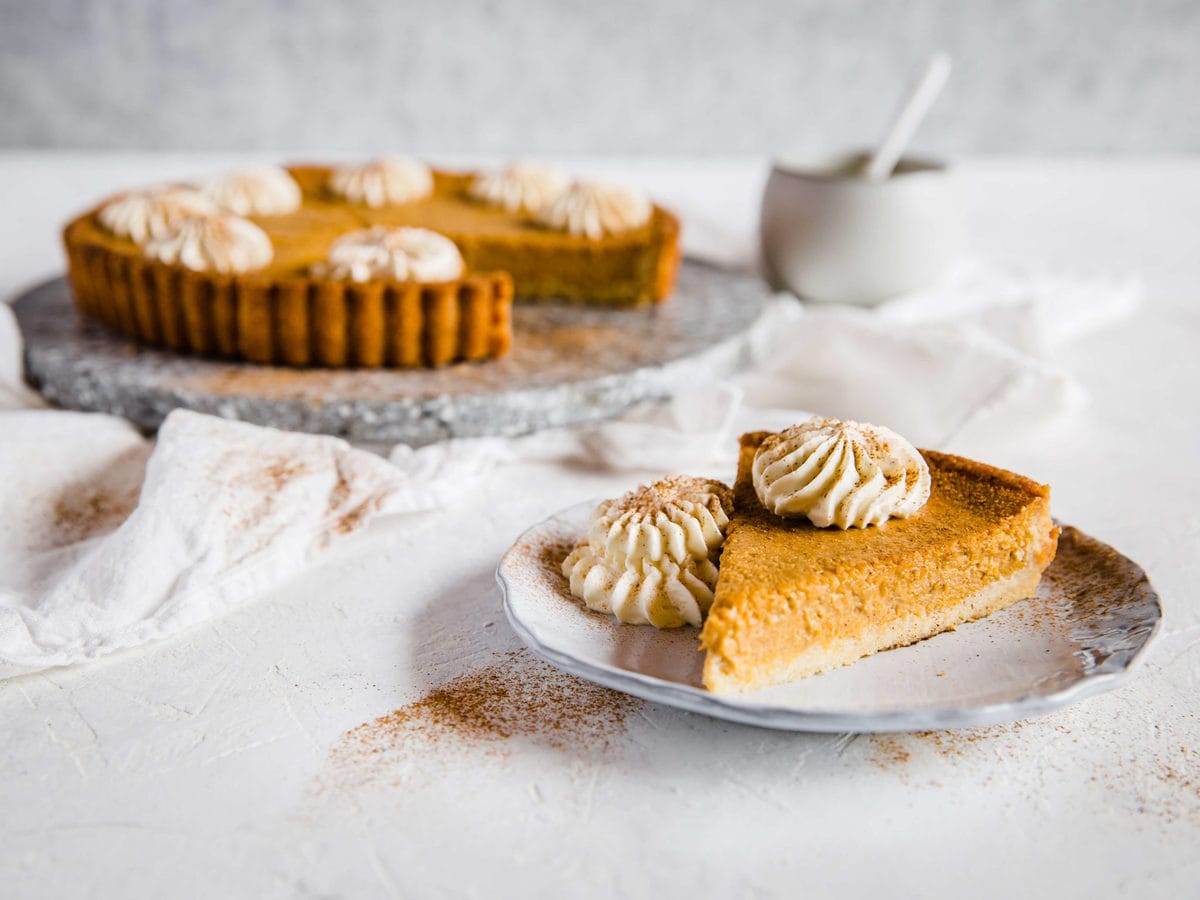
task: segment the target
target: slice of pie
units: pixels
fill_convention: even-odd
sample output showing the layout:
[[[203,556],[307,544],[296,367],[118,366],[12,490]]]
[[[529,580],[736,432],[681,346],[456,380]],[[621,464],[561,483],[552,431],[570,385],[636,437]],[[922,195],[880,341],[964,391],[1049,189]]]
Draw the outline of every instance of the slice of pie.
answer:
[[[1049,488],[1018,475],[956,456],[921,450],[932,478],[928,501],[911,515],[868,527],[819,527],[806,518],[785,518],[765,509],[754,484],[754,455],[769,433],[751,433],[742,437],[733,511],[722,553],[715,597],[700,637],[706,656],[702,683],[713,692],[733,692],[770,686],[841,666],[884,649],[910,644],[1001,609],[1034,594],[1042,572],[1055,556],[1058,533],[1049,512]]]

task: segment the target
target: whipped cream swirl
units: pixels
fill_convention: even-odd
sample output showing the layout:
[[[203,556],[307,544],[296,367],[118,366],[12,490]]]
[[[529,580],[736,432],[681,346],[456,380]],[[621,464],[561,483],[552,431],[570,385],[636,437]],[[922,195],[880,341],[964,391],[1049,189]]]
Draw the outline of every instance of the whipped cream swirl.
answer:
[[[864,423],[817,417],[765,438],[755,453],[752,470],[754,489],[765,508],[783,517],[806,516],[817,527],[834,525],[843,529],[883,524],[890,517],[906,518],[924,506],[929,497],[931,482],[928,465],[913,445],[890,429]]]
[[[339,167],[331,173],[328,184],[330,190],[354,203],[361,203],[373,208],[399,205],[424,199],[433,192],[433,178],[431,169],[419,160],[400,156],[383,156],[366,163]]]
[[[717,481],[680,476],[659,481],[600,504],[592,513],[588,536],[563,560],[562,571],[569,580],[571,591],[593,610],[611,614],[624,623],[653,625],[659,628],[699,625],[712,603],[718,571],[716,564],[724,539],[732,503],[729,488]]]
[[[312,271],[315,276],[359,282],[381,279],[427,282],[453,281],[462,277],[465,266],[461,255],[454,242],[439,233],[424,228],[375,226],[367,229],[351,232],[337,239],[328,250],[327,262],[314,265]]]
[[[273,258],[273,247],[269,236],[250,220],[233,215],[219,213],[214,215],[184,219],[163,235],[148,242],[143,249],[145,255],[165,263],[182,265],[195,271],[208,271],[227,274],[243,273],[266,267]]]
[[[469,194],[474,200],[501,207],[510,212],[524,212],[535,215],[553,201],[569,185],[570,180],[566,173],[552,165],[530,161],[515,161],[503,169],[480,173],[471,184]]]
[[[636,191],[611,185],[587,182],[574,182],[535,215],[536,220],[544,226],[568,232],[573,235],[596,239],[625,232],[644,225],[651,219],[652,205],[647,197]]]
[[[184,219],[219,213],[219,207],[208,197],[195,189],[178,187],[150,191],[130,193],[113,200],[99,210],[98,219],[102,226],[117,236],[128,238],[139,244],[163,236]]]
[[[299,209],[302,202],[302,194],[299,185],[285,169],[277,166],[265,166],[226,174],[207,179],[200,184],[199,190],[224,210],[240,216],[257,215],[267,216],[288,214]]]

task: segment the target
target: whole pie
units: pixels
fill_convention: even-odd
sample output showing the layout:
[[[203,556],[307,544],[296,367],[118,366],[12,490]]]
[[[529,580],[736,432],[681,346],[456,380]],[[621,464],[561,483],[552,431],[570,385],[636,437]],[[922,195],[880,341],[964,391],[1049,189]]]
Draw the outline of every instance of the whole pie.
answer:
[[[1042,573],[1056,553],[1058,531],[1049,514],[1049,488],[1019,475],[964,458],[926,450],[919,452],[929,467],[928,500],[906,516],[868,527],[823,527],[804,517],[785,517],[766,507],[755,484],[755,457],[761,445],[774,437],[766,432],[743,435],[732,512],[722,551],[714,598],[699,639],[706,654],[702,681],[710,691],[729,692],[765,687],[841,666],[878,651],[909,644],[991,613],[1033,595]],[[879,482],[882,491],[897,483],[901,474],[885,473]],[[854,512],[860,526],[870,516],[861,505]]]
[[[403,157],[386,157],[357,165],[272,167],[221,176],[199,183],[113,197],[69,223],[64,231],[70,285],[81,312],[142,343],[202,355],[299,366],[426,366],[503,356],[512,344],[511,308],[514,296],[618,306],[652,305],[668,298],[679,261],[678,220],[634,191],[570,179],[548,166],[522,162],[494,172],[459,173],[437,170]]]

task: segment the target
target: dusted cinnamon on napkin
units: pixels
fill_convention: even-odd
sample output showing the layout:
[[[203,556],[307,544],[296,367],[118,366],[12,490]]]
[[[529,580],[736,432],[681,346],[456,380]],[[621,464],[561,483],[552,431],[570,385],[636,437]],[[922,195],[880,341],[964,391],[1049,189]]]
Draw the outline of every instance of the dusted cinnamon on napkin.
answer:
[[[7,512],[0,527],[0,678],[75,663],[165,637],[219,615],[262,594],[320,560],[331,547],[381,515],[427,510],[454,496],[464,478],[463,463],[410,454],[409,466],[397,466],[335,438],[283,432],[185,411],[172,412],[152,445],[125,421],[109,416],[53,411],[21,411],[0,414],[0,470],[10,474],[0,482],[0,503]]]

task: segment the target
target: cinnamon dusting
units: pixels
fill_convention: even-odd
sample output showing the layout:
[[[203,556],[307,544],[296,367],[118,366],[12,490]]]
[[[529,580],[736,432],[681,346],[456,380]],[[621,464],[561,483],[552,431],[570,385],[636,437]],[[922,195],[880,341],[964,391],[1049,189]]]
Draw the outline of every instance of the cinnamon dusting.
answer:
[[[81,541],[114,530],[127,518],[137,504],[138,493],[136,489],[119,492],[76,483],[64,489],[55,501],[52,513],[56,547]]]
[[[679,475],[664,478],[648,485],[642,485],[611,502],[626,513],[632,513],[640,518],[651,519],[660,512],[668,512],[671,507],[684,503],[693,503],[706,508],[715,515],[720,510],[729,511],[732,507],[732,492],[725,484],[714,480]]]
[[[563,589],[569,591],[566,578],[562,573],[562,564],[566,558],[579,543],[572,538],[560,538],[534,547],[527,546],[520,549],[536,554],[538,562],[550,576],[560,581]]]
[[[1091,721],[1082,731],[1063,723],[1042,722],[1017,722],[978,729],[871,735],[869,762],[879,769],[897,773],[904,784],[916,781],[918,762],[931,775],[930,758],[936,764],[937,778],[945,779],[947,771],[959,771],[969,767],[985,774],[984,779],[1010,778],[996,767],[1034,767],[1033,758],[1038,754],[1037,743],[1050,730],[1049,741],[1060,747],[1064,760],[1071,759],[1070,747],[1096,743]],[[1161,721],[1155,728],[1157,746],[1144,747],[1135,752],[1115,742],[1106,757],[1096,762],[1090,781],[1104,788],[1112,803],[1135,815],[1150,816],[1167,826],[1179,822],[1200,823],[1200,754],[1186,740],[1195,723],[1194,714],[1190,723]],[[930,781],[929,786],[940,786],[940,781]]]
[[[258,497],[257,502],[246,510],[241,520],[242,527],[248,530],[254,529],[261,525],[274,511],[277,496],[290,481],[307,473],[311,470],[305,462],[284,457],[278,457],[263,468],[252,470],[239,477],[235,482],[237,486],[247,488]]]
[[[339,516],[332,526],[332,532],[339,535],[346,535],[357,530],[372,516],[378,511],[381,501],[379,497],[373,496],[358,505],[353,507]],[[337,505],[331,495],[331,507],[336,508]]]
[[[277,492],[292,479],[307,472],[307,468],[303,463],[293,460],[279,459],[261,471],[258,483],[262,490],[267,491]]]
[[[641,700],[572,677],[520,650],[505,653],[500,661],[456,677],[409,704],[345,733],[332,750],[329,763],[341,782],[388,780],[389,775],[398,778],[406,768],[431,762],[450,751],[504,753],[515,743],[527,743],[566,752],[574,756],[608,753],[625,733],[627,717],[641,706]]]
[[[329,514],[336,517],[331,528],[331,534],[346,535],[357,530],[373,515],[378,511],[382,499],[377,496],[370,497],[353,507],[343,510],[349,500],[352,493],[351,483],[339,465],[337,473],[337,481],[330,493],[328,505]]]

